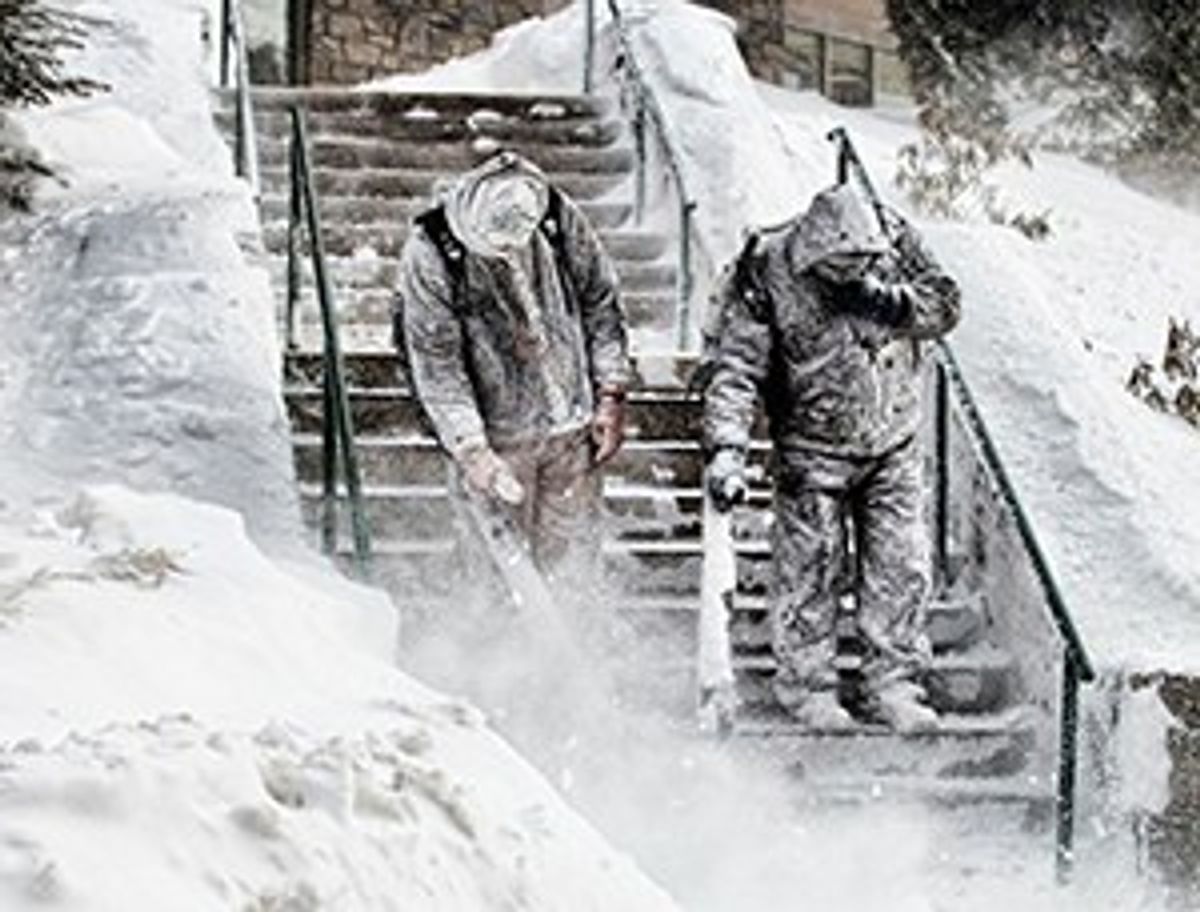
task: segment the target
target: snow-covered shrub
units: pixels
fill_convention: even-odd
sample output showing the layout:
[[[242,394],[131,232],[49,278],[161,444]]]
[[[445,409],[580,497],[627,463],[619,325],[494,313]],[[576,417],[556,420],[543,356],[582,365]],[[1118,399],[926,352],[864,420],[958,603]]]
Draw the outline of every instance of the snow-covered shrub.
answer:
[[[1177,415],[1200,429],[1200,336],[1193,332],[1188,322],[1177,322],[1172,319],[1169,323],[1166,345],[1160,364],[1156,366],[1144,358],[1134,367],[1127,384],[1129,391],[1157,410]]]
[[[86,95],[104,87],[89,78],[68,75],[64,68],[64,53],[80,47],[87,26],[98,23],[77,15],[47,7],[38,0],[0,0],[0,209],[28,210],[34,181],[51,173],[3,111],[7,108],[47,105],[58,96]]]
[[[1014,228],[1032,240],[1042,240],[1050,235],[1049,209],[1035,213],[1005,197],[999,186],[987,178],[987,171],[995,162],[983,146],[966,138],[952,135],[938,140],[927,135],[917,142],[905,144],[898,151],[895,181],[918,210],[935,217],[961,219],[980,214],[993,223]]]
[[[1086,0],[997,0],[973,5],[956,0],[887,0],[887,11],[918,102],[922,127],[933,142],[946,146],[952,138],[980,148],[988,168],[1009,157],[1009,149],[1048,147],[1120,167],[1124,173],[1169,173],[1184,181],[1196,181],[1200,170],[1200,0],[1117,0],[1101,4]]]

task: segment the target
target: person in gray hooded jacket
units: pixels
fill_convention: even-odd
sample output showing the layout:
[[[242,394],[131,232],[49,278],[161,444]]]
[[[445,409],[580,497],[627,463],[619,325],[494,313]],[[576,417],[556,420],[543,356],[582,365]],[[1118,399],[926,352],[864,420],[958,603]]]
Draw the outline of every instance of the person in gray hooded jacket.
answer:
[[[777,697],[799,718],[816,726],[849,724],[854,721],[837,699],[834,637],[841,593],[853,591],[860,636],[865,645],[864,701],[855,714],[910,729],[936,723],[919,681],[931,658],[924,622],[930,587],[929,542],[923,524],[922,458],[917,438],[923,345],[953,329],[960,316],[960,292],[907,223],[889,211],[886,236],[875,214],[848,183],[819,192],[806,212],[759,238],[726,274],[717,292],[707,343],[712,365],[705,397],[705,435],[709,454],[708,485],[716,507],[727,510],[746,495],[745,457],[758,400],[764,403],[774,448],[775,510],[770,600]],[[850,568],[848,535],[853,535],[854,568]]]
[[[585,215],[532,162],[504,151],[443,187],[436,206],[419,219],[403,250],[399,280],[402,326],[410,372],[417,394],[444,448],[455,460],[468,487],[506,509],[529,538],[535,560],[547,571],[565,556],[571,542],[592,535],[588,525],[599,495],[593,468],[615,455],[624,435],[623,404],[630,377],[625,326],[618,300],[616,271]]]

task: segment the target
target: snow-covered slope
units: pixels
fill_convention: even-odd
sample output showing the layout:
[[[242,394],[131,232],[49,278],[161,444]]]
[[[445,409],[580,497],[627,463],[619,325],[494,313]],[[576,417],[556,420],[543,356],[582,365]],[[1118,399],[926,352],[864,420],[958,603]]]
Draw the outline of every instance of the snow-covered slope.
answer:
[[[236,513],[166,495],[137,495],[118,487],[91,488],[29,530],[0,528],[0,908],[14,912],[56,904],[69,908],[123,912],[136,909],[413,909],[454,912],[494,909],[668,912],[674,905],[569,809],[539,776],[488,729],[478,711],[423,688],[390,666],[395,617],[387,599],[328,574],[302,573],[268,559],[250,542]]]
[[[283,547],[298,535],[299,523],[286,421],[279,392],[274,307],[266,273],[243,254],[238,242],[257,237],[257,217],[245,187],[233,179],[229,154],[213,127],[201,43],[201,8],[193,4],[124,0],[77,7],[102,21],[70,66],[112,86],[110,91],[22,114],[29,138],[58,170],[64,184],[46,183],[34,216],[0,220],[0,285],[16,292],[4,298],[3,383],[0,387],[0,461],[11,467],[0,473],[0,495],[12,510],[30,507],[33,500],[81,481],[120,481],[139,488],[173,490],[242,510],[259,540]]]

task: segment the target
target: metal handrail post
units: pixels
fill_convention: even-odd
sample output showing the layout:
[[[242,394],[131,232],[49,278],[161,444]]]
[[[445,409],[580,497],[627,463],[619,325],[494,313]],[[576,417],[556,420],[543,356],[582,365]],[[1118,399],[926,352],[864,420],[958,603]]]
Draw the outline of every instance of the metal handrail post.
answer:
[[[949,584],[949,548],[950,458],[949,447],[950,425],[950,386],[945,365],[939,362],[936,367],[935,412],[935,491],[934,514],[935,536],[935,558],[938,576],[943,585]]]
[[[636,168],[635,175],[635,224],[641,226],[644,220],[646,200],[647,150],[646,152],[645,107],[639,91],[637,105],[633,121],[634,144]]]
[[[230,45],[232,38],[232,5],[231,0],[221,0],[220,13],[221,18],[218,80],[221,88],[227,88],[229,83]]]
[[[686,350],[690,334],[691,312],[691,298],[694,284],[692,275],[691,250],[693,227],[693,215],[697,205],[694,201],[681,200],[680,210],[679,292],[677,317],[678,321],[678,344],[681,350]]]
[[[595,9],[594,0],[585,0],[584,5],[585,26],[583,88],[584,94],[591,94],[594,87],[593,73],[594,69],[595,43]]]
[[[287,351],[295,351],[297,347],[295,324],[301,284],[301,259],[300,246],[303,214],[302,209],[302,194],[299,183],[298,148],[294,142],[290,145],[289,156],[289,197],[287,243],[287,277],[285,323],[285,343]]]
[[[326,416],[326,423],[333,425],[350,507],[355,566],[361,578],[369,574],[370,538],[363,500],[361,481],[357,460],[348,392],[345,382],[345,369],[339,342],[330,281],[326,268],[326,257],[320,223],[319,207],[314,187],[307,149],[307,132],[303,112],[297,107],[292,107],[293,140],[296,144],[300,175],[324,338],[324,368],[332,387],[326,399],[333,409]]]
[[[253,198],[258,201],[261,189],[258,165],[258,153],[252,106],[250,97],[251,85],[244,21],[239,7],[234,6],[235,0],[231,0],[231,24],[236,42],[236,55],[235,59],[236,75],[237,129],[237,173],[248,180]]]
[[[1071,652],[1066,650],[1063,657],[1062,690],[1060,700],[1060,743],[1056,803],[1056,875],[1059,883],[1064,884],[1069,880],[1073,865],[1074,828],[1076,811],[1076,777],[1078,746],[1078,708],[1080,675]]]

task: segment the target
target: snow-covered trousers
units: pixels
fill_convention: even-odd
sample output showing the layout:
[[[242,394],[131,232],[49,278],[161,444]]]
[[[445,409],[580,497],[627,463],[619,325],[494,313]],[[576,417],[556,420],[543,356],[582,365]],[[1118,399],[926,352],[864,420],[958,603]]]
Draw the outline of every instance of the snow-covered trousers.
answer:
[[[529,540],[535,562],[549,578],[561,574],[570,566],[590,564],[598,546],[599,473],[593,472],[593,457],[590,429],[583,428],[546,438],[531,444],[497,448],[497,453],[508,464],[526,492],[526,498],[521,504],[508,508],[513,519]]]
[[[533,558],[557,596],[562,595],[564,612],[569,616],[587,609],[581,602],[594,595],[599,569],[599,507],[600,475],[594,471],[590,430],[582,427],[526,444],[494,447],[526,491],[526,497],[520,505],[495,507],[506,511],[527,541]],[[508,626],[509,613],[497,609],[510,600],[502,578],[465,507],[464,479],[458,479],[458,524],[463,557],[462,577],[454,582],[457,593],[464,599],[463,611],[476,615],[476,633],[486,638]]]
[[[924,519],[923,463],[917,438],[913,438],[877,458],[854,460],[794,449],[777,451],[777,482],[772,533],[773,561],[769,591],[774,652],[779,663],[779,690],[802,694],[835,687],[835,631],[842,592],[854,593],[859,633],[868,649],[862,674],[867,692],[875,692],[895,681],[915,678],[928,667],[931,654],[925,627],[931,575],[930,544]]]

